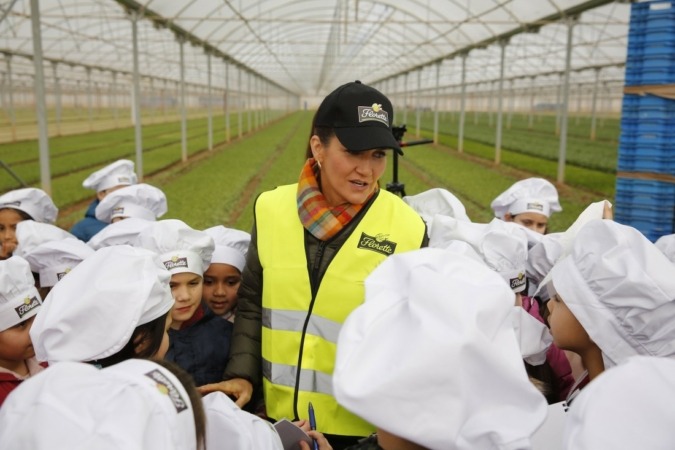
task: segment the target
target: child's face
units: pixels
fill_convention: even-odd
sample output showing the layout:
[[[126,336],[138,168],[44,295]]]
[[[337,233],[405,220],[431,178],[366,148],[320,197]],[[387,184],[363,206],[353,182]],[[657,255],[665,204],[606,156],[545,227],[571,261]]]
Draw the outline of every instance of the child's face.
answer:
[[[541,234],[546,234],[546,230],[548,219],[546,215],[530,212],[524,212],[526,213],[521,213],[514,216],[508,213],[505,217],[505,221],[512,221],[519,224],[524,227],[531,229],[531,230]]]
[[[35,355],[29,332],[35,317],[34,316],[10,328],[0,332],[0,366],[5,366],[6,361],[10,363],[27,360]]]
[[[592,342],[586,331],[569,309],[562,299],[556,294],[547,302],[547,306],[549,313],[547,320],[553,340],[556,346],[564,350],[569,350],[576,353],[582,353]]]
[[[238,289],[241,282],[241,275],[238,269],[232,265],[219,263],[215,263],[210,265],[204,274],[203,289],[203,299],[216,315],[224,315],[236,306]]]
[[[9,208],[0,209],[0,259],[6,259],[10,257],[17,246],[16,229],[17,224],[23,220],[22,216],[16,210]]]
[[[171,327],[175,329],[179,329],[182,323],[191,318],[200,304],[202,296],[202,277],[193,273],[185,272],[183,273],[173,274],[171,277],[170,285],[175,303],[171,311],[171,315],[173,320]]]

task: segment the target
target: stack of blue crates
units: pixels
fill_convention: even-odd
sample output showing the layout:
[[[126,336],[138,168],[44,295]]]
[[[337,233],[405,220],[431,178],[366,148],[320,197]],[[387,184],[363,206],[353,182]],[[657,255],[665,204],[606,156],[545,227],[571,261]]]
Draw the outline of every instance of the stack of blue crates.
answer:
[[[637,228],[652,240],[675,232],[675,100],[651,95],[625,94],[622,107],[621,132],[618,158],[615,211],[615,220]],[[630,86],[659,85],[673,84],[675,89],[675,0],[636,3],[632,4],[625,75],[625,85]]]

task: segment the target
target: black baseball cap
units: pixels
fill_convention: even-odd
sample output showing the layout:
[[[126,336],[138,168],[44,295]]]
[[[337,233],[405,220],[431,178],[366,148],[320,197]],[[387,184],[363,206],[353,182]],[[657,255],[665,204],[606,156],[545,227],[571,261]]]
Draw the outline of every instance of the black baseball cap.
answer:
[[[333,128],[336,135],[341,144],[349,150],[355,152],[369,150],[377,148],[393,149],[402,155],[402,151],[392,132],[393,107],[388,98],[376,89],[363,84],[358,80],[340,86],[328,95],[322,102],[318,109],[314,119],[314,126]]]

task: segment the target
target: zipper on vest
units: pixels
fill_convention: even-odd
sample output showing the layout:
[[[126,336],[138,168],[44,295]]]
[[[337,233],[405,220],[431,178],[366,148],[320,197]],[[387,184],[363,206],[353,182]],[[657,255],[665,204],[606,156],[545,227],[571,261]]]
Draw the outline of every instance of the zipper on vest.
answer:
[[[302,330],[299,351],[294,392],[293,409],[295,417],[295,421],[299,420],[298,407],[299,385],[302,363],[302,357],[304,349],[304,343],[309,320],[312,314],[314,304],[318,291],[321,260],[322,260],[327,242],[325,241],[320,241],[318,247],[314,260],[314,265],[310,279],[311,289],[311,299],[307,315]]]

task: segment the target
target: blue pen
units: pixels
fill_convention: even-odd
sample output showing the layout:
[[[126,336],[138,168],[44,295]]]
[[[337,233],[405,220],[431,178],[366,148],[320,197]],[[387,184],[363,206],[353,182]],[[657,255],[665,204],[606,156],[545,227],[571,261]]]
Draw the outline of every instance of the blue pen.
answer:
[[[312,430],[316,430],[316,420],[313,406],[311,402],[309,402],[308,409],[309,418],[310,424],[310,429]],[[313,446],[314,450],[318,450],[318,445],[317,441],[313,438]]]

